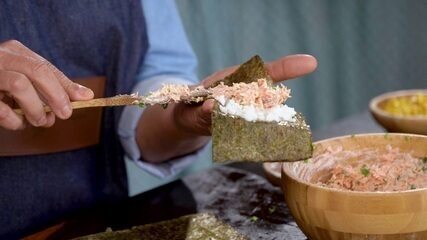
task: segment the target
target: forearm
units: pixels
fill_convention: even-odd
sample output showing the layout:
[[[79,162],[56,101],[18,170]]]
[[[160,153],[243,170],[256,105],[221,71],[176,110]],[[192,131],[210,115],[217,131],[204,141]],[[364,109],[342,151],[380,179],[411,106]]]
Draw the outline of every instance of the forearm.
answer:
[[[206,136],[202,136],[196,133],[189,131],[184,128],[174,119],[176,104],[171,104],[165,110],[160,106],[152,106],[145,109],[138,123],[136,140],[140,150],[142,159],[149,162],[156,163],[168,160],[180,156],[193,152],[201,148],[209,141],[210,137]]]

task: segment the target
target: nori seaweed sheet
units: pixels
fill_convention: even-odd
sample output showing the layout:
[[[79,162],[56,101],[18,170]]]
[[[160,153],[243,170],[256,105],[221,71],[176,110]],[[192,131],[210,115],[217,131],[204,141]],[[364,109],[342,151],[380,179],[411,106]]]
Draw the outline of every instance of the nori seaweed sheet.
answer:
[[[250,59],[246,62],[239,66],[237,70],[228,76],[224,78],[224,79],[214,83],[209,87],[216,87],[221,81],[226,85],[230,86],[234,83],[241,82],[248,83],[256,81],[261,78],[266,78],[269,83],[272,83],[271,77],[267,73],[266,69],[265,69],[263,60],[257,55],[256,55]]]
[[[280,161],[294,161],[303,160],[311,157],[313,152],[311,132],[302,115],[298,113],[296,122],[284,122],[280,123],[274,122],[250,122],[238,117],[226,115],[220,112],[217,104],[212,114],[212,121],[213,161],[218,162],[241,161],[261,162]],[[266,78],[271,84],[272,82],[270,77],[267,73],[262,60],[258,55],[243,64],[233,73],[228,76],[222,81],[227,85],[232,85],[232,83],[243,82],[249,83],[255,81],[260,78]]]
[[[230,226],[217,219],[214,215],[206,213],[197,214],[184,216],[176,219],[140,226],[132,227],[131,229],[118,231],[109,231],[78,238],[74,239],[77,240],[138,240],[199,240],[203,239],[218,240],[247,240],[248,238],[239,233]]]
[[[216,109],[213,114],[212,126],[213,158],[215,162],[243,161],[260,162],[299,161],[312,157],[312,146],[311,133],[302,116],[299,114],[296,122],[275,123],[267,122],[248,122],[241,118],[226,116]]]

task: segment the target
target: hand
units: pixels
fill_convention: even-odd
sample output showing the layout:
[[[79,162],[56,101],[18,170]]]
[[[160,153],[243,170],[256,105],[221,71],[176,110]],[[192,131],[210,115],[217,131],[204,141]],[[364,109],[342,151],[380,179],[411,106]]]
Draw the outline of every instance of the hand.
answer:
[[[37,127],[49,127],[53,125],[55,121],[55,116],[61,119],[66,119],[70,117],[72,113],[70,100],[87,100],[93,98],[93,92],[89,89],[74,83],[49,62],[16,40],[10,40],[0,44],[0,127],[13,130],[22,129],[25,125],[25,120],[30,124]],[[10,106],[3,101],[7,97],[11,97],[24,112],[25,118],[15,113]],[[45,113],[43,109],[44,104],[50,106],[53,112],[49,113]]]
[[[174,115],[178,126],[189,132],[192,132],[199,135],[210,135],[211,115],[214,104],[214,100],[207,100],[202,105],[194,106],[183,104],[176,104],[175,106]],[[302,76],[313,72],[317,66],[317,61],[313,56],[307,55],[290,55],[266,64],[266,68],[273,81],[277,82]],[[203,86],[207,87],[229,75],[236,70],[239,66],[233,66],[217,72],[209,76],[201,82]]]
[[[205,145],[209,140],[211,121],[211,115],[214,104],[214,100],[207,100],[203,104],[195,105],[189,105],[181,103],[170,104],[166,110],[159,106],[152,106],[147,108],[141,116],[137,129],[137,135],[136,139],[141,151],[142,158],[147,161],[155,163],[161,162],[175,157],[184,155],[194,151]],[[304,75],[314,71],[317,66],[317,62],[314,57],[307,55],[294,55],[285,57],[265,65],[267,69],[274,81],[280,81]],[[202,84],[206,87],[232,73],[238,67],[236,66],[217,72],[203,80]]]

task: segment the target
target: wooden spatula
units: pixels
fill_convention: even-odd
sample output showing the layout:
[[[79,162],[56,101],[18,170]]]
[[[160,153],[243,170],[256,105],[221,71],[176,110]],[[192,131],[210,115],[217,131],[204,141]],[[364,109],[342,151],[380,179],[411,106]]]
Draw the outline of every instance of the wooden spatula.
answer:
[[[138,105],[139,103],[140,97],[139,97],[135,95],[119,95],[117,96],[105,98],[100,98],[82,101],[77,101],[71,102],[72,109],[88,108],[95,107],[119,106],[130,105]],[[14,111],[18,114],[22,115],[25,113],[20,109],[14,109]],[[49,106],[45,106],[44,108],[45,112],[51,112],[52,110]]]
[[[77,101],[71,102],[72,109],[74,109],[100,107],[122,106],[129,105],[144,105],[167,104],[173,101],[178,102],[169,98],[153,99],[149,97],[139,96],[136,94],[132,94],[130,95],[119,95],[112,97],[104,98],[100,98],[82,101]],[[200,102],[210,97],[210,93],[207,89],[206,91],[199,91],[191,92],[190,95],[182,96],[180,100],[182,102],[189,103]],[[25,113],[20,109],[13,109],[18,114],[22,115]],[[48,106],[44,107],[45,112],[50,112],[53,110]]]

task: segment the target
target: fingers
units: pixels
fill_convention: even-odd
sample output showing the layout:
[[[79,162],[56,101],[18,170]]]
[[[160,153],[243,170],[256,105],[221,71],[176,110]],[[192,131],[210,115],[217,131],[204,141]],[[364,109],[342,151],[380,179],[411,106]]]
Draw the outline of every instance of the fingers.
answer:
[[[23,129],[25,125],[22,116],[18,116],[9,106],[4,103],[0,101],[0,126],[7,129],[12,130],[16,130]]]
[[[94,94],[92,90],[73,82],[64,75],[61,71],[51,64],[47,64],[47,65],[53,73],[56,78],[64,88],[69,96],[71,100],[77,101],[78,100],[88,100],[93,98]],[[13,52],[17,55],[25,56],[37,60],[35,61],[47,62],[44,58],[32,51],[24,45],[18,41],[14,40],[10,40],[0,44],[2,45],[2,49],[6,49]]]
[[[45,125],[41,127],[47,127],[45,128],[52,127],[54,125],[56,118],[54,113],[52,112],[50,112],[46,114],[46,118],[47,120]]]
[[[8,51],[13,53],[17,55],[27,56],[28,57],[40,60],[44,60],[44,58],[32,51],[20,42],[16,40],[9,40],[2,43],[1,42],[0,49],[4,51]]]
[[[213,109],[214,103],[213,99],[205,101],[202,105],[193,106],[180,103],[175,105],[174,113],[177,124],[180,128],[190,133],[194,134],[207,136],[211,135],[211,114]]]
[[[41,96],[52,109],[57,116],[63,119],[69,118],[72,112],[70,100],[87,100],[93,98],[94,94],[91,90],[75,83],[68,79],[65,75],[49,62],[34,52],[29,49],[19,42],[14,40],[11,40],[0,44],[0,69],[17,72],[24,74],[32,83]]]
[[[206,88],[210,87],[212,84],[219,80],[223,79],[227,76],[234,72],[239,66],[232,66],[216,72],[206,78],[202,81],[202,85]]]
[[[0,70],[0,90],[8,93],[18,104],[24,112],[27,120],[34,126],[44,126],[48,123],[47,119],[46,114],[43,108],[43,104],[28,78],[24,75],[16,72],[6,71]]]
[[[202,112],[201,112],[204,117],[207,113],[209,116],[210,117],[214,107],[215,101],[216,100],[210,99],[209,99],[205,101],[202,106]]]
[[[65,76],[66,75],[53,65],[50,65],[52,71],[57,78],[61,83],[62,86],[67,89],[67,92],[70,96],[70,100],[88,100],[94,97],[94,94],[92,90],[83,86],[73,82]],[[19,54],[43,61],[45,59],[39,55],[32,51],[24,45],[18,41],[14,40],[11,40],[5,43],[9,43],[8,47],[13,51]]]
[[[287,56],[272,62],[266,64],[266,68],[268,72],[274,81],[281,81],[298,77],[308,74],[314,71],[317,67],[317,61],[314,57],[310,55],[299,54],[297,55],[293,55]]]
[[[273,81],[277,82],[302,76],[310,73],[314,71],[317,67],[317,59],[310,55],[301,54],[297,54],[284,57],[272,62],[264,64],[267,70]],[[214,73],[203,80],[202,85],[207,88],[217,81],[223,79],[227,76],[234,72],[239,66],[233,66]]]
[[[28,57],[17,55],[8,55],[8,61],[2,61],[7,58],[0,58],[0,67],[8,71],[20,72],[26,76],[46,101],[46,104],[50,106],[55,114],[57,116],[62,119],[66,119],[71,116],[72,110],[69,97],[65,90],[51,70],[51,64],[44,60],[37,60]]]
[[[69,96],[56,78],[51,69],[51,64],[44,60],[37,60],[28,57],[11,54],[6,57],[0,57],[0,70],[12,71],[22,73],[28,78],[37,90],[47,102],[46,102],[52,109],[55,115],[63,119],[69,118],[72,112]]]

